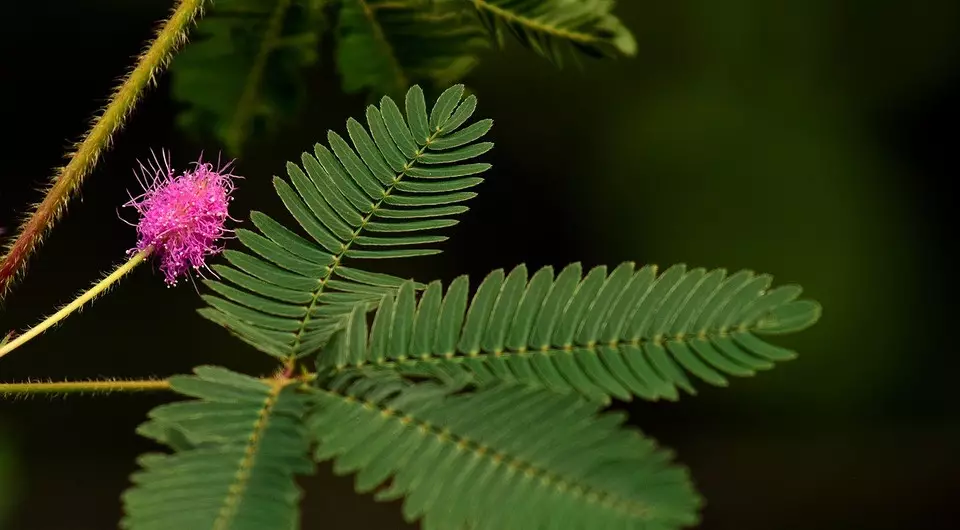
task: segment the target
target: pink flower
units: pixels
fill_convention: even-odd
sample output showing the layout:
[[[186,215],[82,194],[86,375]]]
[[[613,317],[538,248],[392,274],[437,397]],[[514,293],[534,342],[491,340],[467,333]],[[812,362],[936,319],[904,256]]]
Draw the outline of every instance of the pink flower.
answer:
[[[145,192],[124,205],[135,208],[140,213],[140,220],[136,226],[139,238],[136,246],[130,253],[152,248],[168,285],[176,285],[179,278],[188,274],[190,269],[198,270],[206,267],[206,258],[220,252],[219,240],[229,231],[224,226],[229,218],[228,207],[234,187],[231,174],[227,173],[230,164],[214,169],[214,165],[197,160],[193,169],[176,176],[170,165],[169,154],[164,159],[164,168],[154,159],[148,168],[141,165],[140,169],[144,180],[140,182]]]

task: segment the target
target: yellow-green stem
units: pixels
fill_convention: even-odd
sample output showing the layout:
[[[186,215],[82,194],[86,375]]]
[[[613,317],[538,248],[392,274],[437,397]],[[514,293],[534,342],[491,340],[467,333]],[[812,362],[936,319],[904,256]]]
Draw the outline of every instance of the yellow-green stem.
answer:
[[[28,259],[62,213],[63,209],[96,164],[102,151],[110,146],[112,136],[122,127],[125,119],[135,106],[143,91],[166,66],[174,53],[186,40],[187,29],[201,11],[204,0],[180,0],[170,16],[158,30],[154,39],[138,58],[136,65],[113,92],[106,108],[95,120],[91,128],[69,156],[69,161],[54,178],[44,197],[21,227],[18,235],[9,246],[0,263],[0,300],[8,290],[17,275],[21,274]]]
[[[147,258],[152,251],[152,246],[137,253],[111,273],[77,298],[43,321],[29,330],[6,343],[0,349],[0,357],[2,357],[45,331],[79,309],[85,304],[103,293]]]
[[[136,380],[107,379],[84,381],[30,381],[14,383],[0,383],[0,398],[9,398],[28,397],[32,395],[102,394],[106,394],[118,392],[125,393],[132,393],[158,391],[171,391],[172,387],[168,379],[152,379]],[[308,384],[316,374],[309,373],[300,377],[292,379],[279,374],[267,377],[260,377],[261,381],[270,384],[284,384],[295,381],[301,384]]]
[[[83,381],[41,382],[0,383],[0,396],[23,396],[49,394],[60,394],[81,393],[104,394],[116,392],[142,392],[170,390],[170,383],[166,380],[146,379],[148,380],[105,380]]]

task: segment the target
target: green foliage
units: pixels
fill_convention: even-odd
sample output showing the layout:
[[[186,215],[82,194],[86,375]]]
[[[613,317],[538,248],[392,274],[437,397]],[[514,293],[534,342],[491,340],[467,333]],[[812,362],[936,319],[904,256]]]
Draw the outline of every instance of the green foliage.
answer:
[[[493,143],[476,141],[490,130],[492,120],[482,120],[463,127],[476,108],[475,96],[463,97],[462,84],[444,91],[429,113],[420,86],[410,88],[405,99],[406,121],[394,101],[384,96],[379,107],[367,107],[367,129],[351,118],[346,125],[353,147],[335,132],[328,132],[329,149],[317,143],[313,154],[303,153],[301,167],[289,162],[287,168],[292,184],[275,177],[274,186],[288,210],[313,241],[300,236],[264,214],[254,211],[250,218],[260,233],[238,228],[238,240],[258,256],[227,250],[226,257],[233,267],[215,265],[214,270],[228,282],[210,281],[204,282],[220,296],[204,295],[210,307],[199,310],[202,315],[225,326],[245,341],[278,358],[292,359],[317,351],[356,305],[373,308],[383,295],[396,289],[402,282],[401,278],[345,267],[342,261],[423,256],[440,252],[433,246],[447,237],[423,232],[456,225],[455,215],[468,210],[460,204],[476,195],[468,190],[483,181],[476,175],[487,170],[490,164],[466,162],[492,149]]]
[[[263,381],[216,367],[202,366],[195,369],[196,376],[181,376],[170,379],[174,391],[199,399],[158,406],[150,414],[151,420],[141,426],[138,432],[170,447],[173,454],[144,454],[138,461],[143,469],[132,476],[134,486],[123,495],[125,513],[122,528],[133,530],[205,529],[224,530],[290,530],[298,527],[299,516],[297,506],[301,493],[294,480],[294,474],[311,474],[315,468],[307,457],[309,441],[303,422],[308,397],[283,381]]]
[[[422,84],[428,91],[460,81],[477,63],[482,52],[490,48],[493,41],[503,43],[504,30],[516,36],[520,43],[560,66],[571,50],[595,57],[633,56],[636,52],[635,39],[612,12],[615,3],[610,0],[217,0],[193,33],[191,43],[172,63],[174,99],[186,105],[177,122],[189,132],[217,139],[233,156],[240,153],[248,137],[270,132],[297,112],[309,91],[303,74],[318,62],[320,43],[328,29],[327,18],[332,18],[336,50],[335,55],[344,91],[400,96],[413,84]]]
[[[494,146],[479,140],[493,127],[490,119],[469,123],[478,101],[459,84],[442,92],[429,110],[422,88],[416,84],[404,93],[404,113],[389,95],[366,109],[366,126],[351,118],[346,124],[348,140],[332,131],[297,163],[287,163],[288,180],[274,177],[274,186],[301,233],[258,211],[250,215],[256,230],[237,229],[237,239],[249,252],[225,251],[229,265],[217,264],[200,314],[283,363],[274,377],[257,379],[218,367],[199,366],[194,375],[115,386],[135,390],[167,388],[194,399],[156,407],[137,431],[169,450],[142,455],[124,499],[122,528],[130,530],[292,530],[300,527],[298,476],[314,473],[315,461],[331,460],[337,474],[356,473],[356,489],[387,501],[404,497],[403,516],[429,529],[588,528],[674,530],[698,523],[701,500],[685,469],[638,431],[623,426],[626,414],[600,411],[612,398],[679,399],[679,389],[695,394],[689,375],[725,387],[729,376],[750,376],[796,354],[766,342],[766,336],[796,332],[815,324],[822,310],[793,284],[771,289],[771,276],[673,265],[658,276],[656,266],[626,262],[614,268],[544,267],[530,276],[525,266],[489,273],[471,298],[468,277],[425,285],[344,262],[432,255],[446,238],[432,231],[452,226],[490,165],[473,161]],[[202,22],[197,41],[175,64],[175,95],[190,106],[179,121],[190,128],[202,125],[236,154],[249,133],[276,123],[283,102],[295,109],[296,75],[315,60],[325,8],[338,9],[338,60],[346,89],[401,93],[412,81],[442,86],[466,74],[493,36],[500,43],[506,29],[532,50],[560,65],[571,49],[593,56],[633,55],[637,44],[612,13],[613,0],[338,0],[218,0],[216,14]],[[39,394],[45,384],[3,384]],[[317,353],[314,374],[298,363]]]
[[[633,36],[612,13],[615,2],[611,0],[461,0],[472,5],[484,25],[501,42],[504,28],[514,35],[522,44],[557,64],[562,64],[565,53],[571,48],[594,57],[635,56],[637,46]]]
[[[249,135],[274,130],[282,120],[294,115],[307,92],[303,78],[303,70],[317,62],[319,42],[324,30],[323,0],[216,0],[207,16],[199,22],[191,37],[191,43],[176,57],[171,66],[173,97],[187,107],[178,115],[178,123],[190,132],[213,137],[222,143],[231,154],[239,154]]]
[[[673,265],[658,275],[655,265],[584,269],[577,262],[556,272],[548,266],[530,275],[525,266],[491,272],[471,296],[468,277],[460,276],[445,289],[439,280],[425,285],[344,262],[432,255],[446,237],[431,232],[454,224],[490,165],[473,161],[494,145],[480,140],[492,127],[491,119],[468,124],[478,101],[460,84],[444,91],[429,110],[418,84],[406,92],[402,109],[388,96],[366,109],[366,126],[351,118],[347,123],[348,140],[335,133],[287,168],[289,179],[274,178],[275,189],[304,236],[256,210],[250,218],[257,230],[237,229],[237,238],[250,252],[225,251],[229,265],[213,265],[220,280],[209,280],[201,314],[257,348],[283,361],[284,374],[261,381],[216,368],[198,367],[196,377],[173,378],[173,389],[201,399],[157,408],[139,431],[173,448],[173,455],[146,455],[126,499],[126,528],[293,528],[297,523],[295,475],[312,471],[308,456],[311,435],[317,461],[333,460],[336,473],[357,473],[357,490],[387,501],[404,497],[403,516],[429,529],[574,528],[677,529],[697,523],[700,501],[684,469],[637,432],[623,427],[624,415],[599,412],[612,398],[679,399],[679,389],[695,394],[691,376],[725,387],[728,376],[750,376],[796,354],[767,342],[765,337],[802,330],[818,321],[821,308],[793,284],[771,288],[771,276]],[[417,68],[396,47],[397,37],[385,30],[416,19],[413,3],[343,0],[340,24],[341,54],[370,57],[369,68],[348,66],[343,75],[355,88],[398,89]],[[596,30],[603,18],[576,9],[610,9],[612,2],[542,2],[541,8],[569,9],[568,16],[549,16],[529,2],[469,2],[500,17],[533,48],[558,61],[560,47],[543,28],[565,28],[567,36]],[[442,57],[421,73],[459,58],[460,50],[407,40],[410,45],[440,50]],[[317,353],[316,372],[292,378],[300,358]],[[390,76],[382,76],[384,60],[394,61]]]
[[[334,132],[298,165],[288,162],[289,181],[275,178],[276,191],[309,240],[258,211],[250,216],[259,231],[237,230],[238,238],[253,254],[226,251],[231,266],[214,266],[223,281],[206,281],[212,292],[200,312],[254,346],[284,361],[287,375],[264,386],[280,391],[299,358],[317,352],[317,372],[308,375],[311,410],[306,430],[316,439],[315,459],[333,460],[336,473],[357,473],[357,489],[387,501],[406,496],[403,511],[409,521],[423,519],[425,528],[679,528],[697,523],[700,500],[685,471],[638,433],[621,427],[622,414],[597,414],[611,398],[679,399],[679,389],[695,394],[689,375],[723,387],[729,376],[750,376],[796,354],[767,342],[763,337],[800,331],[819,320],[819,304],[798,298],[802,290],[793,284],[771,288],[771,276],[673,265],[658,275],[656,267],[624,263],[610,270],[602,265],[585,272],[577,262],[556,273],[548,266],[530,275],[524,266],[491,272],[471,296],[467,276],[456,278],[445,291],[439,280],[427,285],[343,265],[343,261],[430,255],[444,236],[416,233],[451,226],[489,165],[470,161],[493,147],[478,140],[492,127],[489,119],[465,126],[477,103],[460,84],[443,92],[429,112],[419,85],[405,95],[406,118],[389,96],[367,109],[367,127],[352,119],[346,124],[352,145]],[[196,442],[167,427],[155,411],[155,421],[140,429],[187,454]],[[186,484],[203,483],[199,477],[182,475]],[[369,326],[368,312],[377,309]]]
[[[726,387],[726,375],[745,376],[773,367],[773,362],[794,359],[794,353],[763,341],[757,336],[794,332],[812,325],[820,316],[818,303],[797,299],[802,289],[791,284],[769,289],[772,277],[743,270],[728,277],[725,270],[686,269],[685,265],[672,266],[657,277],[654,265],[637,269],[627,261],[608,274],[605,266],[594,267],[584,277],[579,263],[565,267],[555,278],[552,266],[538,270],[529,281],[526,266],[518,266],[506,276],[500,268],[487,276],[478,288],[468,308],[468,277],[462,276],[453,281],[444,297],[439,280],[428,285],[417,306],[412,282],[403,284],[396,297],[385,295],[368,334],[365,312],[355,312],[346,328],[318,359],[321,370],[340,371],[365,365],[386,366],[406,374],[434,374],[467,371],[481,386],[506,381],[548,388],[557,392],[578,392],[591,399],[606,401],[611,396],[629,400],[634,394],[651,400],[679,398],[677,388],[696,393],[684,370],[709,383]]]
[[[337,60],[345,91],[350,92],[367,89],[373,93],[400,95],[413,83],[423,83],[429,87],[447,86],[465,76],[478,62],[477,54],[490,46],[488,36],[477,20],[464,10],[462,0],[342,0],[337,31]]]
[[[317,438],[316,460],[333,459],[336,474],[357,473],[356,490],[369,493],[392,477],[389,487],[376,492],[377,500],[393,500],[406,495],[402,513],[409,522],[424,518],[424,529],[633,528],[673,529],[696,523],[700,501],[684,469],[672,464],[672,455],[631,429],[622,428],[624,413],[610,413],[598,416],[599,406],[572,395],[561,395],[517,385],[497,385],[472,393],[456,393],[460,386],[431,383],[411,384],[390,371],[365,377],[353,371],[334,380],[329,387],[317,390],[317,406],[309,419],[309,429]]]

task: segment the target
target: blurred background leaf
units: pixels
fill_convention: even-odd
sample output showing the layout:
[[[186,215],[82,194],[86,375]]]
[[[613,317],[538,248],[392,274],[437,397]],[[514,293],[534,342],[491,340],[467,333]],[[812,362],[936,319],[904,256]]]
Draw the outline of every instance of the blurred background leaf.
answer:
[[[172,62],[172,97],[186,106],[178,115],[178,123],[186,131],[208,141],[218,141],[231,155],[239,155],[248,136],[275,132],[302,107],[303,100],[310,93],[303,71],[317,62],[320,43],[326,24],[323,0],[216,0],[190,35],[190,43]]]
[[[477,20],[464,9],[462,0],[406,0],[343,0],[337,30],[337,63],[345,91],[350,93],[365,90],[376,100],[383,95],[401,98],[412,84],[423,84],[432,99],[434,92],[455,83],[475,67],[478,61],[477,54],[489,47],[489,37]]]
[[[272,136],[304,108],[304,100],[318,95],[309,73],[315,72],[325,37],[335,41],[335,59],[345,93],[363,92],[373,100],[383,95],[402,96],[412,84],[422,84],[430,98],[465,76],[478,64],[479,56],[495,40],[503,45],[505,28],[528,48],[560,65],[565,55],[615,56],[635,54],[636,44],[630,31],[611,13],[612,0],[554,0],[515,3],[487,0],[218,0],[208,5],[207,13],[191,36],[191,44],[172,61],[173,98],[185,105],[177,120],[184,131],[204,141],[216,141],[232,156],[240,155],[247,140]]]
[[[505,39],[505,33],[510,33],[523,45],[557,65],[562,65],[566,57],[576,58],[579,53],[594,57],[634,56],[637,51],[636,42],[630,30],[622,24],[613,11],[616,1],[610,0],[460,0],[461,4],[470,4],[484,25],[502,46]]]

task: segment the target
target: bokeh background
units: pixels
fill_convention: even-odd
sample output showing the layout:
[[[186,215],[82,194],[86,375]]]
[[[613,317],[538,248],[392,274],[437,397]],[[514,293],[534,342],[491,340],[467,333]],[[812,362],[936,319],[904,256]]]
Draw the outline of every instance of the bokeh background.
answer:
[[[469,273],[477,278],[496,267],[618,263],[622,261],[752,269],[773,274],[778,282],[800,283],[825,309],[818,326],[780,341],[802,356],[767,373],[672,403],[627,403],[634,423],[678,453],[707,499],[703,529],[956,529],[960,472],[955,298],[950,293],[954,268],[952,224],[960,115],[960,3],[947,0],[727,0],[691,0],[684,2],[621,1],[617,12],[638,37],[639,57],[558,70],[512,42],[503,53],[491,52],[467,81],[480,97],[480,114],[496,119],[492,172],[441,256],[383,265],[392,273],[428,280]],[[0,174],[0,226],[10,231],[72,139],[76,138],[172,3],[168,0],[19,2],[3,7],[4,30],[0,36],[0,125],[5,129]],[[114,528],[136,455],[153,447],[132,432],[148,410],[169,396],[113,396],[0,402],[0,528],[19,530]],[[158,273],[146,266],[92,307],[0,362],[0,380],[167,376],[210,362],[253,373],[270,371],[272,363],[193,312],[202,304],[189,284],[167,290]],[[26,327],[121,260],[136,234],[118,218],[119,206],[136,186],[131,168],[152,149],[172,148],[177,166],[219,147],[191,140],[175,127],[168,75],[146,98],[31,266],[29,275],[1,307],[0,330]],[[309,80],[310,103],[275,138],[250,145],[235,172],[243,176],[234,209],[239,218],[252,208],[283,216],[268,179],[351,115],[361,115],[364,98],[343,95],[327,54]],[[397,506],[353,494],[351,477],[333,477],[327,465],[305,481],[304,528],[405,528]]]

